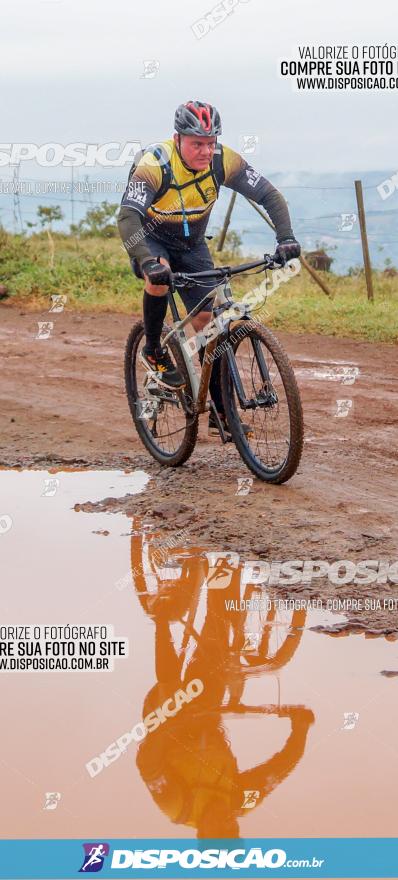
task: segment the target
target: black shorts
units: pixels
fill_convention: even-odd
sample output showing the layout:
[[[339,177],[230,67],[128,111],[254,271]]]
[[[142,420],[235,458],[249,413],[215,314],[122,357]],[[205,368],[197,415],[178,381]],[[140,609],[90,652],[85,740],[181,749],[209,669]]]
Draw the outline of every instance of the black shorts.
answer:
[[[196,272],[209,270],[213,268],[214,264],[207,245],[204,241],[195,245],[191,250],[185,252],[172,249],[169,244],[166,245],[151,236],[145,236],[145,242],[154,257],[162,257],[167,260],[173,272]],[[187,311],[191,311],[205,295],[215,288],[216,284],[203,282],[199,285],[194,285],[177,289]],[[139,278],[143,277],[137,261],[134,257],[131,262],[134,274]],[[212,311],[212,302],[203,307],[203,311]]]

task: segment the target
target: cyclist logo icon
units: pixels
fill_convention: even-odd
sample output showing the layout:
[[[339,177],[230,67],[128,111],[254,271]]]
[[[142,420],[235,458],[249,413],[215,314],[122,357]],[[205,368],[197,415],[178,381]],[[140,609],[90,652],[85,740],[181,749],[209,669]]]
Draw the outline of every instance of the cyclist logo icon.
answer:
[[[82,866],[79,870],[79,872],[97,872],[102,869],[105,857],[109,854],[109,844],[105,843],[85,843],[83,845],[85,856]]]
[[[43,809],[52,810],[56,809],[61,798],[61,793],[57,792],[45,792],[45,804]]]
[[[232,552],[207,552],[206,555],[209,564],[208,575],[206,581],[207,589],[225,589],[230,585],[233,573],[233,569],[237,569],[239,562],[239,554]]]
[[[338,231],[351,231],[355,223],[356,223],[357,217],[355,213],[341,213],[340,216],[340,221],[338,225]]]
[[[153,59],[148,60],[144,60],[143,65],[144,63],[144,71],[140,78],[144,78],[148,79],[150,78],[154,78],[158,72],[160,67],[160,61]]]
[[[243,135],[243,142],[242,153],[247,154],[253,154],[256,150],[257,146],[259,142],[259,137],[256,135]]]
[[[260,790],[244,790],[244,800],[241,806],[241,809],[253,809],[257,804],[257,802],[260,797]]]

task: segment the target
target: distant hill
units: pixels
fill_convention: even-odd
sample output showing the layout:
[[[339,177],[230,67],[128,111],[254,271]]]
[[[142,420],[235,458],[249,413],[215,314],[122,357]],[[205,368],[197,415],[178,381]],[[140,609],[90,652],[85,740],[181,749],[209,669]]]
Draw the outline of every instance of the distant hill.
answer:
[[[386,258],[398,267],[398,191],[394,191],[390,197],[383,200],[376,188],[394,172],[381,171],[377,172],[334,174],[289,174],[277,173],[268,175],[274,185],[282,191],[288,202],[295,232],[305,250],[315,249],[317,243],[321,243],[334,259],[332,270],[339,273],[345,273],[350,266],[362,264],[362,251],[358,219],[354,222],[352,230],[342,229],[342,214],[357,214],[354,180],[361,179],[363,184],[368,237],[371,259],[375,268],[383,268]],[[260,254],[265,246],[272,250],[273,236],[261,219],[247,202],[241,196],[237,201],[233,213],[231,227],[241,234],[246,249]],[[212,223],[222,223],[230,196],[229,190],[223,190],[218,204],[213,212]]]

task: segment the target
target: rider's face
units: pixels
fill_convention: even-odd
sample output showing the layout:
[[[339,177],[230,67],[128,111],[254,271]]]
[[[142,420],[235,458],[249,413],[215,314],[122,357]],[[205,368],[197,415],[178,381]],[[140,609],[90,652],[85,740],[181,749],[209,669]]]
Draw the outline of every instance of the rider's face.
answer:
[[[216,137],[202,137],[187,135],[181,135],[180,142],[180,152],[185,163],[194,170],[203,170],[209,165],[213,157],[216,144]],[[178,135],[174,134],[174,139],[178,147]]]

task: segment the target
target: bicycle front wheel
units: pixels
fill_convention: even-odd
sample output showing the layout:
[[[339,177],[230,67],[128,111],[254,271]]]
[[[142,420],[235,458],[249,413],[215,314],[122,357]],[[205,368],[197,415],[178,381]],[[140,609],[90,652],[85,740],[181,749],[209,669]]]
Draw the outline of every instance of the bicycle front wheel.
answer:
[[[292,367],[284,350],[274,335],[264,326],[253,326],[253,322],[242,321],[234,323],[231,333],[229,349],[222,355],[221,372],[221,385],[226,416],[234,442],[244,462],[257,477],[267,482],[279,484],[291,478],[296,471],[300,461],[303,445],[303,415],[299,391]]]

